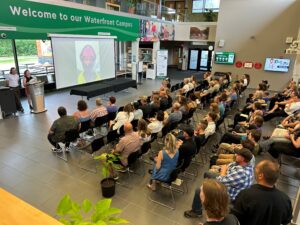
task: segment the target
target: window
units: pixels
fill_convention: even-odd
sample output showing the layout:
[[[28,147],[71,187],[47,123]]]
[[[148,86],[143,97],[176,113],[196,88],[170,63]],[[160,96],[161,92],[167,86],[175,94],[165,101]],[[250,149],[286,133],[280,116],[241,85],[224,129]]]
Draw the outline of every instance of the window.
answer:
[[[192,11],[192,13],[202,13],[204,9],[204,0],[193,0]]]
[[[212,10],[214,12],[218,12],[219,10],[220,0],[193,0],[192,11],[192,13],[202,13],[206,11],[207,10]]]

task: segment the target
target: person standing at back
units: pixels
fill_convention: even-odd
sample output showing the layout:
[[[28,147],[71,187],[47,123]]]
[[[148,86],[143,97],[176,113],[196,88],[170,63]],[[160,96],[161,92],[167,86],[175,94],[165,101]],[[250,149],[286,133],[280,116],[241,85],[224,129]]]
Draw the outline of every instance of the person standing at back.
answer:
[[[269,160],[263,160],[256,166],[255,171],[255,176],[257,183],[251,186],[251,187],[240,192],[236,199],[232,212],[239,220],[241,225],[284,225],[289,224],[292,218],[292,207],[291,202],[288,196],[284,193],[278,190],[275,186],[275,184],[279,176],[279,169],[280,169],[278,164]]]
[[[28,102],[30,110],[33,110],[32,101],[30,94],[29,86],[30,82],[35,81],[36,81],[36,78],[32,76],[31,75],[30,71],[29,70],[25,70],[24,73],[23,81],[23,85],[25,90],[25,92]]]
[[[23,113],[24,111],[24,110],[21,103],[20,98],[20,82],[19,84],[20,77],[15,67],[12,67],[10,70],[10,74],[7,76],[6,77],[7,86],[13,91],[15,99],[16,105],[17,110]]]

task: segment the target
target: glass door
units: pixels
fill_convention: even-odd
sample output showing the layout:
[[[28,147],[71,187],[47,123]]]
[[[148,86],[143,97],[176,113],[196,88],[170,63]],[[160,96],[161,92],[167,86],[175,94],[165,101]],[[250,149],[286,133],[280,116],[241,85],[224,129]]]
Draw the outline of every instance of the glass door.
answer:
[[[209,51],[207,50],[201,50],[200,65],[200,70],[207,71],[208,71],[208,70],[209,64],[208,66]]]
[[[190,50],[189,53],[189,62],[188,66],[189,64],[188,69],[191,70],[197,70],[198,68],[198,64],[199,50]]]

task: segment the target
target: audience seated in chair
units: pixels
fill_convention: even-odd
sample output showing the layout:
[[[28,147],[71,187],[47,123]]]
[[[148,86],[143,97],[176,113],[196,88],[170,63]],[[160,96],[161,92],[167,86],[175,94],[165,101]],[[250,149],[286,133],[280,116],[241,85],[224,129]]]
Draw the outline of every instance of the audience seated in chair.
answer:
[[[170,124],[178,122],[182,119],[182,112],[180,111],[180,107],[181,107],[179,103],[177,102],[175,102],[172,107],[172,111],[164,121],[164,124],[170,123]]]
[[[140,137],[137,132],[134,132],[133,129],[132,124],[128,122],[125,122],[124,127],[125,136],[121,137],[119,142],[111,153],[120,155],[120,164],[125,167],[128,165],[128,156],[132,153],[140,150],[141,144]]]
[[[79,130],[80,124],[78,120],[73,116],[68,116],[65,108],[61,106],[62,107],[59,107],[57,111],[60,117],[60,118],[54,121],[49,131],[48,138],[49,142],[53,145],[52,152],[57,152],[62,151],[59,145],[57,144],[60,142],[64,142],[65,140],[65,133],[70,130],[75,129]]]
[[[182,138],[178,140],[177,145],[179,153],[178,165],[181,165],[183,162],[182,169],[182,170],[186,169],[190,162],[193,156],[196,154],[197,148],[196,144],[194,140],[194,131],[190,126],[186,125],[185,126],[182,130],[183,132],[183,136]]]
[[[96,107],[93,111],[92,109],[91,116],[92,123],[93,122],[95,122],[96,118],[102,117],[108,115],[108,112],[105,106],[103,106],[101,98],[97,98],[96,101]]]
[[[77,108],[78,110],[76,113],[75,111],[73,115],[77,120],[78,118],[79,122],[85,122],[91,120],[91,116],[89,111],[88,108],[87,103],[83,100],[79,100],[77,104]]]
[[[148,124],[148,128],[151,132],[152,133],[157,133],[161,131],[163,127],[164,116],[164,112],[162,111],[158,111],[156,115],[156,118],[150,118],[150,123]]]
[[[245,149],[241,149],[236,156],[236,162],[231,163],[228,165],[221,165],[219,174],[211,172],[206,172],[205,175],[206,178],[216,179],[218,181],[224,184],[227,188],[228,193],[231,201],[234,201],[239,193],[243,190],[247,188],[252,184],[253,180],[253,167],[249,163],[253,156],[250,150]],[[201,202],[199,198],[200,188],[195,191],[194,199],[192,205],[192,209],[188,211],[185,211],[184,216],[188,218],[193,218],[202,216],[202,206]]]
[[[205,133],[206,127],[207,129],[208,124],[207,120],[200,120],[200,121],[197,126],[194,132],[195,138],[199,139],[197,140],[200,145],[204,144],[206,139]]]
[[[215,224],[224,225],[240,225],[238,220],[233,214],[228,214],[229,210],[229,199],[227,191],[226,186],[216,180],[210,179],[205,179],[200,189],[197,189],[197,195],[195,195],[195,201],[194,199],[195,204],[199,203],[200,207],[199,206],[199,211],[195,215],[198,217],[202,216],[202,204],[205,212],[206,221],[203,225],[211,225]],[[184,215],[189,218],[190,217],[194,217],[194,211],[186,211]]]
[[[280,174],[280,170],[279,165],[269,160],[264,160],[257,164],[255,171],[255,178],[257,183],[253,185],[247,189],[241,191],[238,195],[234,203],[231,211],[238,219],[241,225],[274,225],[289,224],[293,216],[292,213],[292,206],[291,201],[287,195],[275,187],[276,182]]]
[[[140,137],[140,139],[142,144],[151,140],[151,132],[148,128],[147,123],[144,119],[140,119],[138,122],[137,130],[138,134]]]
[[[286,136],[286,138],[290,141],[286,142],[275,142],[271,144],[269,151],[269,152],[276,160],[280,155],[281,154],[289,155],[300,158],[300,124],[297,124],[293,130],[292,132],[288,132]]]
[[[206,120],[208,124],[204,132],[205,133],[205,137],[206,139],[210,136],[215,133],[216,129],[216,124],[215,122],[217,118],[217,115],[215,113],[209,112],[204,119]]]
[[[113,96],[111,96],[110,95],[109,100],[106,107],[108,112],[109,113],[113,113],[118,111],[118,107],[115,105],[116,101],[116,98]]]
[[[299,93],[295,91],[291,93],[291,97],[288,100],[275,103],[275,106],[269,111],[268,111],[264,117],[265,121],[268,121],[275,117],[285,117],[292,114],[297,111],[300,110],[300,102]]]
[[[125,104],[123,111],[118,112],[113,122],[112,120],[110,125],[111,125],[113,130],[119,130],[119,128],[127,122],[131,122],[132,121],[134,117],[132,105],[131,104],[127,104],[126,106]]]
[[[168,182],[171,172],[176,168],[178,160],[179,154],[176,144],[176,139],[174,135],[170,133],[168,133],[165,138],[163,150],[159,151],[158,156],[153,160],[155,160],[155,164],[152,172],[152,176],[150,182],[147,186],[149,188],[153,191],[157,190],[156,189],[156,183],[157,181]]]
[[[133,110],[134,110],[133,112],[134,116],[133,120],[138,120],[143,118],[143,111],[139,108],[140,106],[138,102],[134,102],[133,105]]]
[[[143,117],[144,119],[149,118],[149,116],[151,112],[151,106],[147,101],[147,96],[144,96],[140,97],[140,100],[141,104],[139,108],[143,111]]]

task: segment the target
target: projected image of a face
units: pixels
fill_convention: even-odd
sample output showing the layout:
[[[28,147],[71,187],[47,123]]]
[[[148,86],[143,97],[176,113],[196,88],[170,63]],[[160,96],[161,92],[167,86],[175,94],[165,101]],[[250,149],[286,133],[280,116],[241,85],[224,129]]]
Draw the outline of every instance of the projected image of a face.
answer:
[[[97,61],[96,59],[97,57],[94,49],[91,45],[87,44],[82,49],[80,55],[80,60],[82,67],[83,71],[80,72],[77,79],[77,83],[80,84],[88,82],[95,81],[100,79],[99,74],[96,70],[96,65],[95,65]]]

